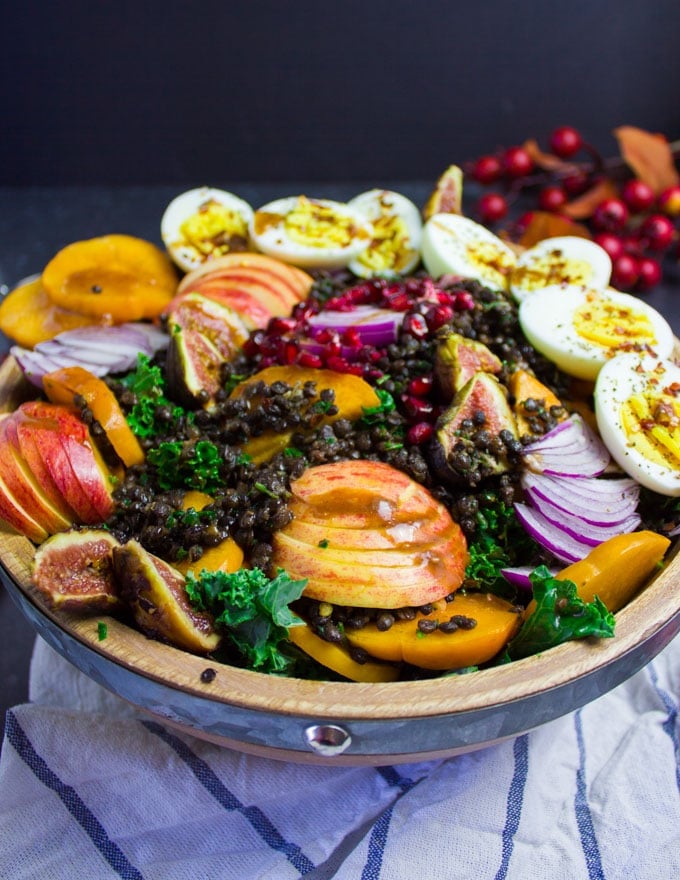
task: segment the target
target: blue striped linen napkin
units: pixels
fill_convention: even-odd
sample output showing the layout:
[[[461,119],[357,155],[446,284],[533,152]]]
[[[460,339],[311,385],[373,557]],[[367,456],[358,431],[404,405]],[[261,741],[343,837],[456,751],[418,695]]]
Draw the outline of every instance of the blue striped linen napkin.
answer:
[[[680,877],[680,638],[635,677],[582,709],[510,741],[459,757],[397,766],[335,768],[292,764],[248,756],[173,732],[141,716],[77,671],[38,639],[31,671],[31,703],[10,710],[0,765],[0,877],[10,880],[109,880],[187,880],[329,878],[344,880],[503,880],[578,880],[584,878],[663,880]]]

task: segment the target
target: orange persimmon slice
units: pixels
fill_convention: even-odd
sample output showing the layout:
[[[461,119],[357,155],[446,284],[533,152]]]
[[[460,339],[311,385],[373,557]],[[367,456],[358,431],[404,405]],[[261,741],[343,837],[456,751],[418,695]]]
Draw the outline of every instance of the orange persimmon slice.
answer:
[[[178,281],[176,271],[169,257],[155,245],[142,239],[126,235],[108,235],[97,238],[74,242],[59,251],[42,272],[42,284],[49,299],[57,306],[85,315],[105,317],[116,323],[157,317],[162,313],[176,292]]]
[[[101,317],[86,315],[64,309],[54,304],[44,291],[40,278],[24,282],[11,291],[0,303],[0,330],[16,343],[26,348],[32,348],[40,343],[51,339],[59,333],[88,325],[106,323]]]
[[[115,452],[126,467],[143,463],[145,456],[139,441],[129,426],[115,396],[106,383],[85,369],[77,366],[63,368],[43,376],[43,386],[48,399],[53,402],[73,405],[76,397],[80,396],[85,400],[94,418],[101,426]]]

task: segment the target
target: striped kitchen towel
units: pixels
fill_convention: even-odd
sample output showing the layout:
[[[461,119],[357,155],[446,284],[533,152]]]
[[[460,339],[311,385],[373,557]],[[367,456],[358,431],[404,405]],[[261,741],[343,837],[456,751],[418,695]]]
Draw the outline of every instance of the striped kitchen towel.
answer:
[[[251,757],[176,733],[142,717],[70,666],[38,639],[31,672],[31,703],[9,711],[0,766],[0,877],[9,880],[128,880],[288,880],[294,878],[357,880],[503,880],[574,880],[596,878],[635,880],[669,880],[680,876],[680,639],[676,639],[652,663],[623,685],[576,712],[508,742],[449,759],[381,767],[314,767]]]

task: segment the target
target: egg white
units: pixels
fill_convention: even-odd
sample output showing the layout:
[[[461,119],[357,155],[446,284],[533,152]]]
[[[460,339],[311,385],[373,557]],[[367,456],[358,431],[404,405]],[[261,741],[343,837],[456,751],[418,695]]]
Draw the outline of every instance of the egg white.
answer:
[[[509,273],[516,263],[516,256],[512,249],[485,227],[461,215],[440,213],[432,216],[424,226],[421,248],[423,262],[429,274],[436,278],[448,273],[474,279],[494,289],[507,290]]]
[[[600,434],[612,457],[624,471],[642,485],[658,493],[671,496],[680,496],[680,469],[662,465],[648,456],[632,442],[624,426],[622,413],[624,404],[631,396],[643,393],[651,377],[659,381],[659,388],[675,383],[680,384],[680,366],[670,360],[629,353],[615,356],[603,366],[596,381],[594,394],[597,423]]]
[[[609,283],[612,270],[612,262],[606,251],[596,243],[586,238],[575,236],[562,236],[542,240],[521,254],[510,277],[510,289],[516,300],[520,301],[537,289],[558,284],[579,285],[592,288],[605,289]]]
[[[588,340],[578,333],[573,322],[575,311],[588,302],[588,297],[592,295],[647,317],[653,329],[655,340],[650,346],[656,356],[663,357],[670,355],[674,345],[673,331],[664,318],[653,308],[636,297],[610,289],[606,291],[589,291],[580,286],[553,285],[533,292],[519,304],[519,322],[525,335],[534,348],[551,360],[563,371],[577,378],[595,380],[602,366],[621,350]],[[632,343],[636,341],[628,338],[621,342]]]
[[[423,227],[420,212],[413,202],[399,193],[388,190],[374,189],[356,196],[347,204],[363,213],[372,224],[374,236],[367,248],[356,258],[349,263],[349,268],[355,275],[365,278],[377,275],[403,275],[412,271],[420,261],[420,249]]]
[[[370,223],[363,212],[347,204],[326,199],[310,199],[304,196],[292,196],[273,201],[257,209],[250,223],[249,230],[251,243],[259,251],[267,255],[302,268],[322,268],[331,269],[345,267],[370,245],[372,231]],[[328,211],[328,227],[338,231],[343,223],[347,225],[347,234],[341,243],[322,238],[315,242],[311,235],[308,241],[298,241],[289,226],[291,217],[295,215],[301,205],[312,205],[312,210]]]
[[[232,193],[209,187],[200,187],[183,193],[174,198],[166,208],[161,220],[161,237],[169,254],[175,263],[187,273],[199,267],[208,259],[221,256],[228,251],[219,249],[211,253],[206,253],[192,245],[182,232],[182,226],[201,211],[204,206],[213,202],[238,216],[244,239],[247,240],[248,228],[253,215],[253,209],[247,202]]]

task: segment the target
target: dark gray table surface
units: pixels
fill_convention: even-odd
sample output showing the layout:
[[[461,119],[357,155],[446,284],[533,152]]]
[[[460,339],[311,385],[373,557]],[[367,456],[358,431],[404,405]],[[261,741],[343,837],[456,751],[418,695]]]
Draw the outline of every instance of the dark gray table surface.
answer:
[[[159,224],[164,208],[181,189],[175,186],[150,187],[42,187],[20,188],[0,187],[0,289],[11,288],[22,278],[38,272],[61,247],[76,240],[114,232],[136,235],[160,244]],[[8,708],[27,700],[29,665],[35,637],[33,630],[4,589],[0,587],[0,722],[3,731],[5,713]],[[320,184],[298,183],[265,184],[231,183],[210,181],[211,185],[220,186],[239,195],[255,206],[277,197],[300,193],[316,197],[347,199],[375,185],[393,188],[409,196],[419,205],[423,204],[432,186],[431,182],[407,181],[380,181],[373,183]],[[668,282],[646,295],[644,299],[665,315],[680,336],[680,279],[676,265]],[[0,339],[0,344],[6,348],[6,340]]]

